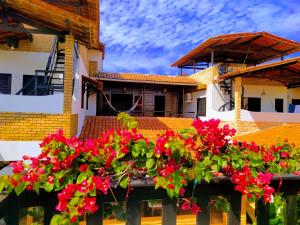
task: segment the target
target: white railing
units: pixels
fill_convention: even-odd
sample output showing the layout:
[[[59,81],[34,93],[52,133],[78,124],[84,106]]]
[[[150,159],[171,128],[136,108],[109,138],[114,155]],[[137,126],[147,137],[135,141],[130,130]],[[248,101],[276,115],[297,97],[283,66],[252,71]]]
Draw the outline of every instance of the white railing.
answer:
[[[14,95],[10,95],[0,94],[0,112],[12,112],[35,113],[41,113],[58,114],[63,113],[63,93],[58,93],[53,95],[39,96],[34,96]]]

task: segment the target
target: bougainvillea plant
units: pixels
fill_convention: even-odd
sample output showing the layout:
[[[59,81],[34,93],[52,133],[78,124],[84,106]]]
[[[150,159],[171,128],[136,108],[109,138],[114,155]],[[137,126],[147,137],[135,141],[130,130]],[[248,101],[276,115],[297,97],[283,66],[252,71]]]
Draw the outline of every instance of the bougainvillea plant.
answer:
[[[226,125],[221,128],[219,120],[202,121],[198,119],[194,121],[191,128],[178,131],[167,131],[157,136],[156,141],[151,141],[137,131],[137,123],[134,118],[122,113],[118,117],[127,128],[122,130],[112,129],[101,134],[99,138],[82,141],[75,137],[66,138],[61,130],[45,138],[41,144],[42,152],[38,157],[32,157],[24,156],[22,161],[12,162],[13,174],[0,177],[0,191],[5,190],[9,192],[15,191],[18,196],[25,190],[38,192],[42,189],[48,192],[58,192],[58,204],[56,208],[58,214],[53,217],[52,224],[79,224],[79,218],[87,213],[94,213],[98,208],[96,201],[96,195],[105,195],[118,186],[130,190],[129,185],[133,179],[151,177],[155,184],[155,189],[163,188],[171,198],[183,197],[188,182],[199,182],[204,180],[209,183],[214,176],[227,176],[231,177],[236,189],[247,196],[249,200],[263,199],[266,203],[271,202],[275,191],[269,184],[274,174],[287,174],[294,173],[300,176],[300,153],[291,145],[285,142],[271,147],[258,146],[254,143],[246,143],[230,142],[230,138],[235,135],[235,130],[230,128]],[[192,199],[184,199],[182,207],[183,210],[191,210],[196,214],[202,211]],[[224,208],[229,210],[228,201],[223,197],[218,197],[212,200],[217,208]]]

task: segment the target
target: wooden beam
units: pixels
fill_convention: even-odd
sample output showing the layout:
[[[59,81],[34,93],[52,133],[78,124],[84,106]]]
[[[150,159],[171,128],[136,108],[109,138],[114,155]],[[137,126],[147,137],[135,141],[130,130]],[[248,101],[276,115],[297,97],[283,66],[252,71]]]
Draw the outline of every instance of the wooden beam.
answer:
[[[228,47],[221,47],[219,48],[215,48],[211,50],[222,52],[231,52],[236,53],[253,54],[255,53],[268,56],[271,54],[273,55],[277,55],[281,54],[281,52],[270,50],[266,50],[262,52],[258,51],[254,49],[251,49],[250,47],[246,50],[237,49],[233,49]]]

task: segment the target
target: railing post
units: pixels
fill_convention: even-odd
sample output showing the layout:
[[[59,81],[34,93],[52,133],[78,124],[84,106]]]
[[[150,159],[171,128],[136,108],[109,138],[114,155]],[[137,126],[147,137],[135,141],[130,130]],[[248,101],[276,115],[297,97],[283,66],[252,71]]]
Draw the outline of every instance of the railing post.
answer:
[[[101,201],[97,201],[97,205],[99,206],[99,209],[94,213],[87,216],[87,221],[86,225],[102,225],[103,223],[103,202]]]
[[[264,204],[263,200],[261,199],[257,201],[256,207],[257,221],[257,225],[269,225],[269,204]]]
[[[177,199],[173,199],[167,198],[162,200],[162,225],[176,225],[177,206]]]
[[[55,209],[57,202],[56,195],[51,193],[52,194],[46,194],[43,196],[43,200],[44,204],[43,203],[44,211],[44,225],[50,225],[51,220],[55,213],[57,213]]]
[[[230,196],[231,209],[229,213],[229,219],[228,224],[233,225],[240,225],[241,223],[241,202],[242,198],[241,194],[237,193],[239,194],[234,194]]]
[[[295,195],[288,195],[286,199],[286,209],[285,224],[288,225],[293,225],[297,224],[297,196]]]
[[[141,225],[141,202],[142,201],[130,198],[129,198],[126,204],[126,225]]]
[[[7,207],[7,216],[3,219],[5,219],[6,224],[11,225],[19,225],[19,205],[18,200],[16,195],[13,195],[11,198],[10,202]]]
[[[37,88],[38,82],[37,77],[37,73],[35,73],[35,78],[33,79],[35,79],[34,83],[35,81],[34,90],[34,95],[37,96]]]
[[[204,195],[202,194],[198,196],[197,201],[197,202],[200,207],[202,211],[197,215],[196,220],[196,224],[199,225],[209,225],[210,223],[210,206],[209,204],[211,196],[209,195]]]

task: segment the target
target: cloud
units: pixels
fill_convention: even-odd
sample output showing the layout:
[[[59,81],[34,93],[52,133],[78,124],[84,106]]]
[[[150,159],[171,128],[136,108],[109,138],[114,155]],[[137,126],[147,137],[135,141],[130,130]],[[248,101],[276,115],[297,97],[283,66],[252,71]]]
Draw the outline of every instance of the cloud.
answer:
[[[174,73],[177,71],[169,67],[169,65],[207,38],[215,35],[222,34],[249,31],[268,31],[278,35],[300,41],[300,1],[296,0],[185,0],[101,0],[101,39],[106,45],[106,57],[104,63],[104,69],[108,71],[121,71],[165,73]]]

